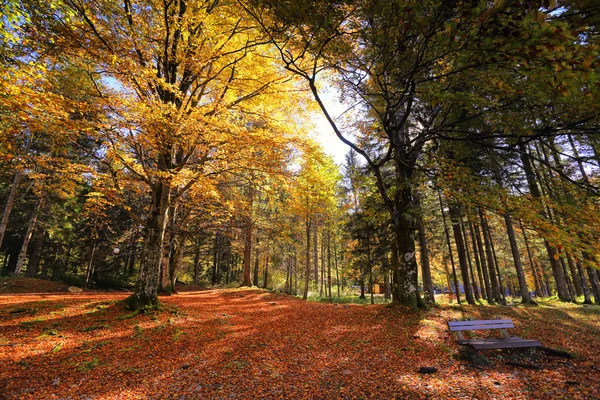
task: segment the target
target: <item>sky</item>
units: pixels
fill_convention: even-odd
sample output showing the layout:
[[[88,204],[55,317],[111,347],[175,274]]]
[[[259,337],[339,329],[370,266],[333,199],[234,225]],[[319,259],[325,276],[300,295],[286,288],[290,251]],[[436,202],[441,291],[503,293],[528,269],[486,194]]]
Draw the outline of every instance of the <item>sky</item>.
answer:
[[[349,149],[335,134],[328,121],[322,113],[319,111],[315,113],[313,121],[316,127],[314,133],[319,143],[321,143],[326,154],[332,156],[336,164],[340,166],[344,164],[345,160],[345,155]],[[336,120],[349,107],[339,102],[339,93],[332,89],[322,92],[321,97],[330,115]]]

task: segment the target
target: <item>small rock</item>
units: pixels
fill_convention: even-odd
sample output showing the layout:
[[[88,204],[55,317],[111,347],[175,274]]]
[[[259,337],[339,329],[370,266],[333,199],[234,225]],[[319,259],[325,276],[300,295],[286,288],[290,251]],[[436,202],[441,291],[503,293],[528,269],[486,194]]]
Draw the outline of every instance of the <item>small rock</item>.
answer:
[[[190,364],[186,364],[188,363],[184,364],[183,363],[182,367],[185,371],[186,370],[190,367]]]
[[[419,371],[418,372],[422,374],[431,374],[437,372],[437,368],[433,367],[420,367]]]
[[[84,290],[80,288],[75,286],[70,286],[68,289],[69,292],[74,293],[80,293]]]

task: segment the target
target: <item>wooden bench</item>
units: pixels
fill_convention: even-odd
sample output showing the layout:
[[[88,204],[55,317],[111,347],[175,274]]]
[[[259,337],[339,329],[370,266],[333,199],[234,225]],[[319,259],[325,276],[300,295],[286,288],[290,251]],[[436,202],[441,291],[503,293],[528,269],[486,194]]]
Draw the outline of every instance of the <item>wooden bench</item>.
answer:
[[[523,348],[540,347],[543,345],[539,341],[533,340],[523,339],[519,337],[512,337],[507,334],[506,329],[515,328],[511,319],[498,319],[496,320],[451,321],[448,321],[449,330],[456,333],[457,338],[456,342],[465,349],[474,352],[485,350],[498,349]],[[465,339],[461,331],[475,331],[477,330],[501,330],[502,338]]]

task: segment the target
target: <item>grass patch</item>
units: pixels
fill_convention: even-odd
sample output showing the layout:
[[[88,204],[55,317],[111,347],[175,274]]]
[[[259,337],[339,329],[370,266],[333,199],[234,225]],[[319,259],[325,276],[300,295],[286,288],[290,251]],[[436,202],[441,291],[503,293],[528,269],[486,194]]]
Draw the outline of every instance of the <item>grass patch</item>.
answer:
[[[86,361],[83,362],[78,365],[77,370],[80,372],[87,372],[95,368],[99,365],[99,361],[97,357],[95,357],[90,360]]]
[[[82,353],[89,353],[96,349],[104,346],[111,343],[110,341],[103,341],[96,343],[89,348],[82,351]]]

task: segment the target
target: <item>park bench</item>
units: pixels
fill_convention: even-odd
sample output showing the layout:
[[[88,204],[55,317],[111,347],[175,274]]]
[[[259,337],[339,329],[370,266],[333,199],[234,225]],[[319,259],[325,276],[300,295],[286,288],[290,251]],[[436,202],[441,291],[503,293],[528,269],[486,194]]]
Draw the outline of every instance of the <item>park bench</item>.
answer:
[[[465,350],[471,353],[475,353],[482,350],[503,349],[541,347],[541,343],[536,340],[523,339],[519,337],[512,337],[507,334],[506,329],[514,328],[513,320],[508,319],[499,319],[495,320],[483,320],[461,321],[448,321],[449,330],[456,333],[457,338],[456,342],[461,346],[461,350]],[[477,330],[499,330],[502,336],[501,338],[465,339],[462,333],[464,331],[475,331]]]

